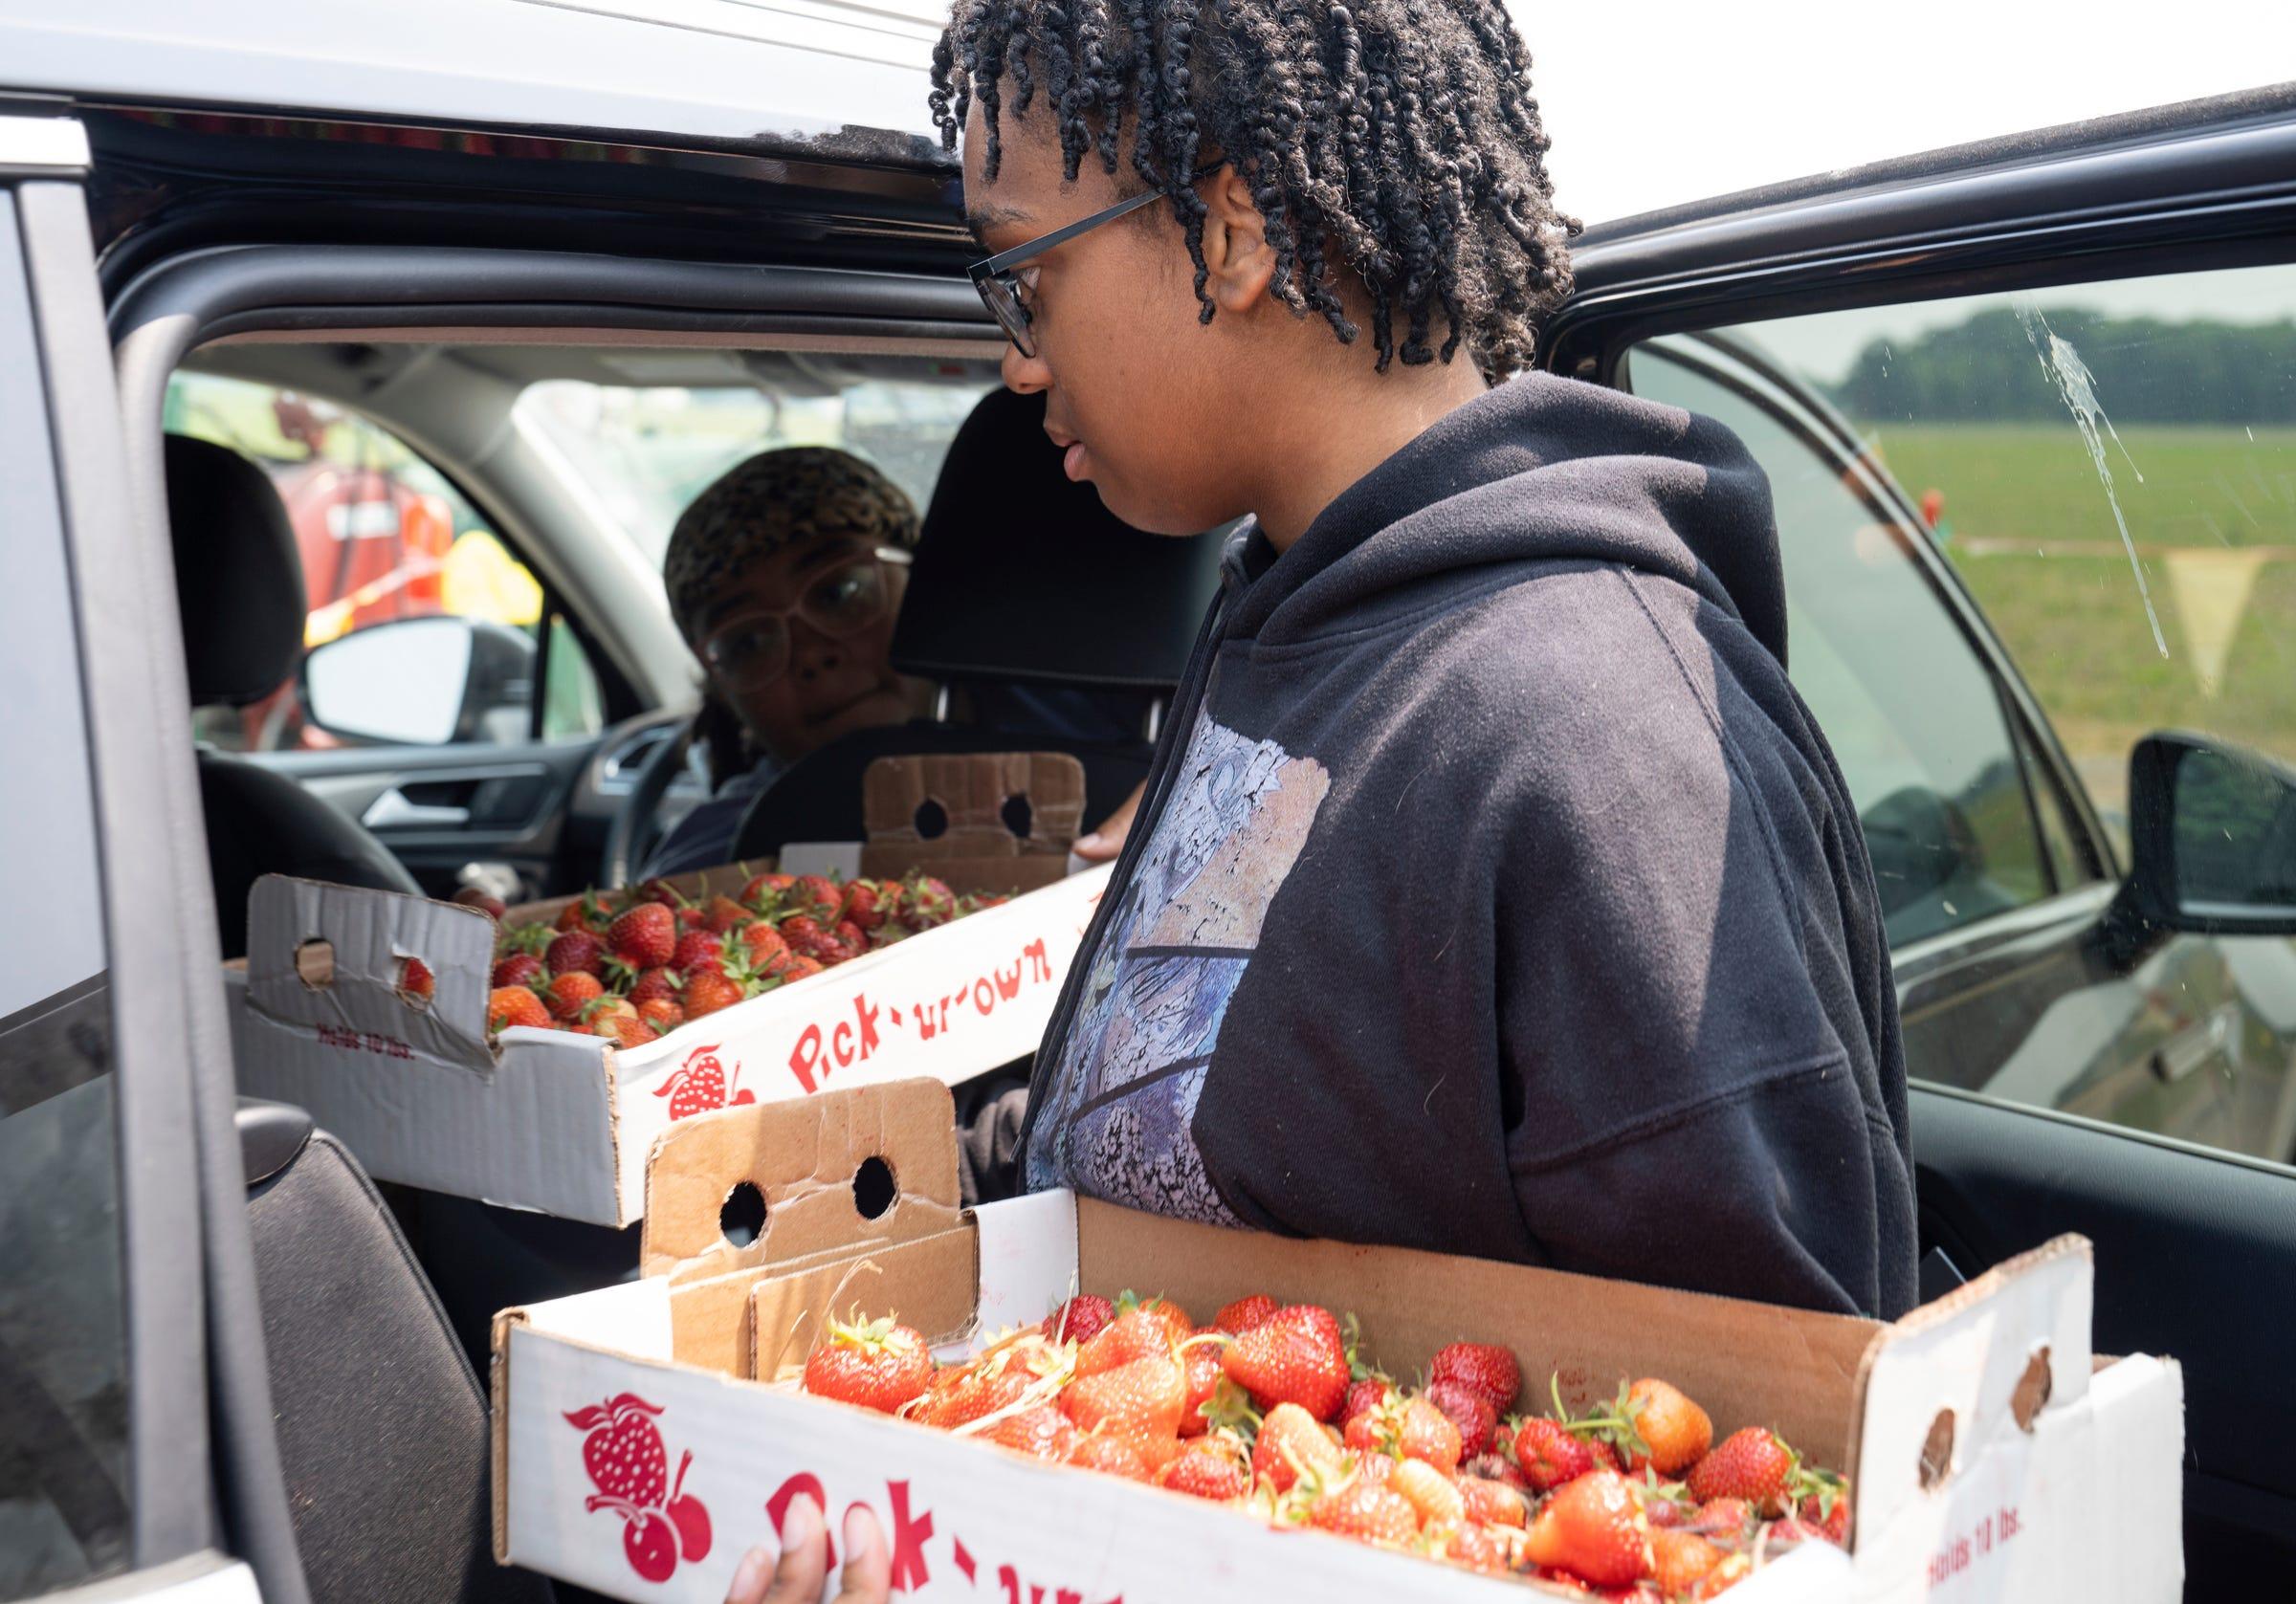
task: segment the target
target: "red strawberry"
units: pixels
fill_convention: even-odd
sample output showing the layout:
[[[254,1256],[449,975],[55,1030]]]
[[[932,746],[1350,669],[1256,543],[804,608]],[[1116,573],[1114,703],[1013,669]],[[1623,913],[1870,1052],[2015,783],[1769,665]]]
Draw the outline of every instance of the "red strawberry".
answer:
[[[721,934],[752,920],[754,916],[750,910],[735,899],[721,895],[713,897],[701,912],[701,928]]]
[[[877,883],[864,879],[851,882],[846,888],[839,914],[841,922],[849,922],[865,932],[877,930],[886,918]]]
[[[1095,1374],[1082,1374],[1060,1395],[1060,1409],[1082,1430],[1117,1439],[1136,1450],[1150,1471],[1159,1470],[1179,1450],[1178,1431],[1187,1388],[1181,1365],[1167,1354],[1149,1354]]]
[[[465,887],[455,891],[450,900],[455,904],[475,908],[498,922],[507,913],[507,905],[498,897],[476,887]]]
[[[1367,1412],[1380,1408],[1395,1396],[1395,1389],[1391,1379],[1380,1373],[1356,1379],[1351,1383],[1343,1401],[1340,1417],[1343,1425]]]
[[[1463,1493],[1447,1474],[1423,1459],[1406,1457],[1393,1464],[1387,1484],[1410,1503],[1422,1525],[1432,1527],[1456,1527],[1465,1520],[1466,1506]]]
[[[934,877],[918,874],[911,877],[904,886],[899,915],[901,921],[911,932],[921,932],[948,922],[956,913],[955,897],[945,883]]]
[[[762,920],[753,920],[738,929],[738,937],[746,950],[749,964],[762,972],[769,972],[773,962],[788,952],[787,943],[774,925]]]
[[[1600,1470],[1568,1483],[1547,1499],[1528,1528],[1524,1551],[1534,1563],[1559,1569],[1598,1587],[1621,1587],[1650,1574],[1653,1562],[1650,1529],[1641,1503],[1622,1475]]]
[[[685,984],[682,1004],[688,1021],[695,1020],[744,1000],[748,993],[740,983],[718,970],[704,968],[689,972]]]
[[[1429,1380],[1456,1382],[1488,1398],[1495,1415],[1504,1415],[1512,1407],[1520,1388],[1520,1368],[1512,1352],[1506,1348],[1486,1344],[1454,1343],[1436,1352],[1430,1364]]]
[[[836,924],[832,934],[844,951],[847,959],[859,956],[869,950],[869,936],[861,927],[850,921],[841,919]]]
[[[639,1017],[660,1033],[666,1034],[684,1023],[684,1012],[679,1002],[671,998],[653,997],[636,1004]]]
[[[1277,1311],[1261,1324],[1238,1335],[1223,1355],[1226,1374],[1250,1393],[1256,1406],[1265,1412],[1280,1402],[1297,1403],[1318,1420],[1334,1418],[1344,1399],[1350,1380],[1350,1364],[1338,1322],[1328,1310],[1316,1306],[1292,1306]]]
[[[1065,1360],[1057,1349],[1038,1338],[1024,1338],[968,1364],[942,1371],[936,1375],[926,1399],[913,1413],[913,1417],[927,1425],[953,1430],[1019,1403],[1029,1390],[1045,1379],[1064,1380],[1068,1373]]]
[[[1066,1460],[1083,1436],[1059,1408],[1041,1404],[998,1421],[980,1434],[983,1439],[1036,1459],[1059,1461]]]
[[[1418,1537],[1420,1522],[1412,1504],[1395,1489],[1358,1479],[1345,1483],[1317,1499],[1309,1508],[1308,1521],[1318,1528],[1369,1543],[1402,1547]]]
[[[426,1000],[434,995],[435,981],[432,973],[421,959],[411,956],[404,956],[401,961],[398,990],[407,999]]]
[[[1649,1533],[1653,1561],[1651,1575],[1661,1593],[1668,1598],[1689,1593],[1726,1558],[1725,1550],[1699,1535],[1679,1529],[1656,1528]]]
[[[488,1030],[497,1032],[513,1026],[549,1028],[554,1022],[552,1013],[533,991],[521,984],[496,988],[490,995],[488,1010]]]
[[[1508,1454],[1495,1451],[1462,1461],[1461,1475],[1495,1481],[1515,1491],[1528,1492],[1533,1490],[1531,1481]]]
[[[774,872],[766,872],[756,876],[746,883],[740,894],[739,900],[754,909],[761,908],[768,897],[781,898],[796,884],[794,876]]]
[[[1122,1311],[1078,1350],[1075,1367],[1077,1376],[1087,1376],[1110,1371],[1143,1357],[1172,1358],[1175,1345],[1167,1326],[1149,1310],[1137,1307]]]
[[[1530,1505],[1520,1492],[1504,1482],[1471,1474],[1462,1474],[1457,1481],[1464,1502],[1466,1518],[1471,1522],[1520,1527],[1527,1526]]]
[[[555,920],[557,930],[562,932],[582,931],[602,932],[610,921],[611,912],[596,891],[585,891],[583,895],[566,904]]]
[[[725,954],[722,938],[705,931],[691,931],[680,936],[675,943],[666,966],[680,974],[688,977],[704,970],[722,971]]]
[[[602,974],[607,950],[598,936],[586,930],[575,930],[563,934],[551,942],[544,956],[544,965],[552,975],[560,977],[577,973],[598,976]]]
[[[780,921],[779,932],[791,951],[825,961],[835,955],[834,937],[819,920],[808,914],[798,913]]]
[[[657,1088],[654,1095],[669,1098],[669,1118],[674,1122],[699,1112],[728,1107],[729,1081],[713,1046],[696,1049],[686,1062]]]
[[[678,943],[676,921],[669,906],[654,902],[643,902],[632,906],[613,920],[607,934],[607,943],[615,958],[631,971],[640,971],[669,964]]]
[[[1679,1476],[1705,1456],[1712,1440],[1711,1419],[1700,1406],[1666,1381],[1650,1378],[1638,1380],[1623,1392],[1619,1406],[1621,1414],[1632,1422],[1631,1439],[1621,1439],[1627,1472],[1638,1472],[1647,1465],[1667,1479]]]
[[[821,973],[826,966],[823,962],[807,955],[789,954],[778,967],[778,974],[784,982],[792,982]]]
[[[1850,1507],[1846,1490],[1838,1490],[1830,1495],[1813,1493],[1801,1499],[1798,1511],[1800,1520],[1817,1530],[1818,1534],[1837,1546],[1846,1546],[1850,1518]]]
[[[1152,1474],[1140,1451],[1127,1440],[1112,1436],[1087,1435],[1071,1452],[1068,1461],[1071,1465],[1131,1480],[1146,1482],[1152,1480]]]
[[[1212,1325],[1214,1329],[1237,1334],[1261,1324],[1276,1313],[1279,1307],[1272,1298],[1263,1293],[1255,1293],[1236,1300],[1223,1307],[1215,1316]]]
[[[1741,1498],[1767,1518],[1782,1513],[1799,1463],[1796,1453],[1767,1428],[1746,1427],[1732,1435],[1696,1462],[1687,1478],[1689,1494],[1703,1504],[1720,1498]]]
[[[1187,1381],[1187,1392],[1180,1431],[1183,1439],[1202,1436],[1211,1426],[1205,1411],[1212,1403],[1225,1373],[1218,1348],[1207,1343],[1186,1349],[1181,1355]]]
[[[660,1433],[652,1417],[662,1413],[661,1408],[627,1392],[600,1405],[565,1413],[564,1419],[585,1433],[582,1450],[585,1468],[601,1493],[641,1507],[660,1505],[668,1488],[667,1459]]]
[[[632,901],[655,904],[673,910],[680,909],[688,905],[688,899],[668,880],[657,877],[644,882],[630,893]]]
[[[1434,1380],[1424,1390],[1424,1396],[1446,1416],[1456,1427],[1461,1440],[1461,1455],[1471,1458],[1490,1450],[1495,1428],[1495,1413],[1485,1395],[1457,1381]]]
[[[1741,1498],[1723,1497],[1700,1503],[1686,1528],[1731,1543],[1743,1540],[1755,1520],[1754,1506]]]
[[[1093,1294],[1080,1294],[1068,1300],[1043,1322],[1042,1329],[1048,1340],[1088,1342],[1115,1318],[1115,1305],[1109,1299]]]
[[[833,881],[820,874],[799,875],[785,892],[785,900],[792,909],[810,914],[821,920],[834,922],[844,900],[843,892]]]
[[[887,1318],[860,1325],[829,1320],[824,1338],[814,1349],[806,1363],[803,1385],[806,1392],[890,1414],[926,1392],[933,1375],[933,1359],[922,1335]]]
[[[555,974],[548,984],[545,1001],[550,1013],[562,1021],[578,1021],[585,1007],[604,994],[604,986],[596,976],[586,972]]]
[[[1156,1483],[1174,1491],[1217,1502],[1234,1502],[1244,1497],[1250,1487],[1250,1472],[1237,1440],[1225,1435],[1199,1439],[1189,1444],[1156,1475]]]
[[[1518,1421],[1512,1439],[1512,1456],[1534,1490],[1544,1494],[1597,1469],[1596,1460],[1588,1445],[1553,1419],[1534,1417]]]
[[[1299,1475],[1305,1473],[1326,1482],[1336,1478],[1349,1466],[1349,1458],[1327,1431],[1300,1405],[1280,1402],[1267,1413],[1254,1440],[1251,1464],[1255,1476],[1280,1493],[1291,1489]]]
[[[1471,1521],[1445,1536],[1442,1555],[1448,1562],[1469,1570],[1491,1574],[1503,1574],[1511,1569],[1507,1546],[1490,1530]]]
[[[593,1033],[610,1040],[626,1050],[645,1045],[659,1039],[659,1032],[632,1011],[607,1015],[588,1022]]]
[[[519,952],[508,955],[495,964],[490,983],[495,988],[530,986],[536,979],[546,972],[542,958],[535,954]]]
[[[634,1005],[642,1005],[652,1000],[665,999],[675,1000],[682,992],[682,978],[677,972],[666,967],[648,968],[638,975],[627,996]]]
[[[691,905],[673,910],[675,925],[681,934],[690,931],[706,931],[708,927],[706,915],[703,909]]]
[[[515,954],[530,954],[539,957],[559,932],[551,924],[530,921],[501,931],[497,935],[497,956]]]
[[[1424,1395],[1399,1398],[1355,1416],[1346,1422],[1343,1439],[1349,1447],[1427,1461],[1447,1473],[1460,1463],[1461,1436],[1453,1422]]]

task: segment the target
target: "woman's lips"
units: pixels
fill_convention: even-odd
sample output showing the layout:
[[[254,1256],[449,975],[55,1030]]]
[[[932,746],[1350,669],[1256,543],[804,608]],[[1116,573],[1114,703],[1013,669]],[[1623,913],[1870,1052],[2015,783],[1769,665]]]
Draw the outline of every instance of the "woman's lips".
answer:
[[[1081,481],[1087,476],[1088,459],[1086,449],[1081,440],[1069,443],[1064,452],[1063,467],[1066,476],[1072,481]]]

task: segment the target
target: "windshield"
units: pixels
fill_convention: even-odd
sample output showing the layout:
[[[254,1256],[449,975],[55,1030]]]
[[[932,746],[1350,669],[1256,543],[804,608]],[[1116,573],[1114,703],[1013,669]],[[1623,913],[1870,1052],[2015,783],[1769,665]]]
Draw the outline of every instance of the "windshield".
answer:
[[[657,568],[679,512],[718,475],[759,450],[796,445],[840,446],[872,462],[905,490],[922,514],[955,431],[996,379],[984,365],[948,363],[944,371],[913,379],[872,378],[850,383],[823,382],[814,393],[790,393],[777,385],[666,386],[603,385],[580,380],[546,380],[528,386],[516,406],[517,422],[545,436]]]

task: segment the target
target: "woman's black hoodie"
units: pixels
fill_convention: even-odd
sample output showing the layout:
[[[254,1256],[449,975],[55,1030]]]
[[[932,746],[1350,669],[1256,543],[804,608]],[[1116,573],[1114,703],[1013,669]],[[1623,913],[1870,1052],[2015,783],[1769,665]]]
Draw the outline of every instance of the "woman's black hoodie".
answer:
[[[1579,382],[1532,374],[1503,385],[1444,419],[1339,496],[1280,558],[1256,533],[1231,546],[1228,584],[1198,647],[1127,849],[1038,1057],[1022,1155],[1024,1179],[1196,1220],[1511,1260],[1821,1308],[1893,1316],[1913,1303],[1915,1234],[1903,1062],[1888,958],[1860,825],[1828,747],[1785,674],[1785,599],[1766,478],[1731,433],[1712,421]]]

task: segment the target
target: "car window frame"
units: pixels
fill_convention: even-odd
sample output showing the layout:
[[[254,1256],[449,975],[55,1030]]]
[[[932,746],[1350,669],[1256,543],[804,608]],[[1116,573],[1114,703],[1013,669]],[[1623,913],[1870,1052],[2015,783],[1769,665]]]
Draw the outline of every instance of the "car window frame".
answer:
[[[1860,500],[1902,531],[1914,569],[1979,664],[2001,711],[2013,758],[2018,766],[2036,851],[2050,889],[2038,900],[1906,944],[1906,950],[1966,946],[1996,922],[2087,890],[2097,882],[2117,885],[2124,876],[2108,832],[2050,725],[2010,655],[1922,525],[1917,510],[1834,410],[1726,331],[1679,331],[1673,339],[1720,355],[1720,363],[1670,345],[1661,356],[1755,406],[1821,461],[1852,476]],[[2071,829],[2091,878],[2064,885],[2046,841],[2033,786],[2037,778],[2045,782]],[[1617,353],[1626,367],[1612,372],[1632,394],[1630,349]],[[2030,769],[2037,759],[2044,770],[2038,778]]]
[[[231,1074],[220,987],[193,985],[200,935],[217,964],[211,909],[195,901],[180,845],[184,793],[196,797],[186,719],[173,750],[154,697],[154,675],[183,672],[180,655],[166,663],[167,638],[152,638],[149,579],[142,558],[81,185],[85,149],[77,163],[27,168],[7,154],[15,119],[0,118],[0,195],[9,212],[4,274],[36,360],[0,375],[0,383],[30,386],[28,414],[44,420],[50,485],[46,521],[62,543],[73,604],[105,933],[127,1387],[129,1571],[107,1581],[132,1590],[137,1573],[211,1549],[218,1528],[210,1451],[210,1255],[199,1167],[204,1132],[189,1062]]]

